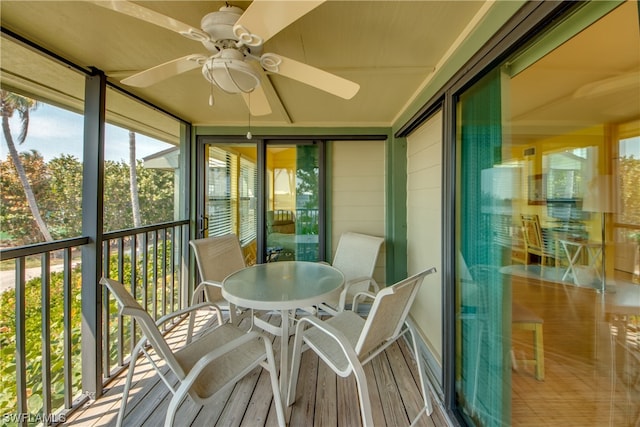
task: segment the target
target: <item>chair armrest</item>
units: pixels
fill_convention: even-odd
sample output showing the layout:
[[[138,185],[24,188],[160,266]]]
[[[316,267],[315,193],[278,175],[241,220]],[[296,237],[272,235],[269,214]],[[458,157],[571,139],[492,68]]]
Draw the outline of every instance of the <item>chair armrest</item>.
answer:
[[[215,281],[205,280],[200,283],[198,287],[211,286],[222,287],[222,283],[217,281]]]
[[[360,299],[364,299],[368,298],[374,300],[375,300],[376,295],[374,293],[368,292],[360,292],[356,294],[355,294],[353,299],[351,311],[352,310],[353,312],[357,312],[358,300]]]
[[[346,290],[347,289],[353,285],[365,282],[369,282],[369,286],[374,288],[376,292],[379,291],[379,286],[376,281],[373,277],[365,276],[361,276],[356,278],[346,281],[344,286]]]
[[[379,286],[373,277],[365,276],[361,276],[350,280],[345,283],[343,289],[340,294],[338,306],[338,311],[342,311],[344,309],[350,288],[354,285],[359,284],[364,282],[368,282],[368,290],[370,291],[372,287],[375,293],[379,292]]]
[[[199,297],[196,301],[196,296],[201,296],[207,286],[213,286],[221,288],[222,286],[223,285],[219,282],[215,281],[201,281],[195,289],[192,295],[192,299],[191,304],[196,304],[202,302]]]
[[[156,326],[160,326],[170,320],[177,317],[197,311],[203,309],[211,309],[221,314],[220,308],[216,305],[212,303],[208,302],[203,302],[179,310],[161,317],[155,322]]]

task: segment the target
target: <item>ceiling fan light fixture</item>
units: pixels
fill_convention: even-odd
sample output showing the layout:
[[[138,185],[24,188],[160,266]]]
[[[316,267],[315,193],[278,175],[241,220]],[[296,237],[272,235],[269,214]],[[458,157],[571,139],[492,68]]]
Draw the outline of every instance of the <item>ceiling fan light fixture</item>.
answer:
[[[203,63],[202,72],[205,79],[219,87],[222,91],[232,94],[252,92],[260,83],[260,75],[257,70],[243,60],[243,54],[234,49],[224,49],[219,56],[213,57]]]

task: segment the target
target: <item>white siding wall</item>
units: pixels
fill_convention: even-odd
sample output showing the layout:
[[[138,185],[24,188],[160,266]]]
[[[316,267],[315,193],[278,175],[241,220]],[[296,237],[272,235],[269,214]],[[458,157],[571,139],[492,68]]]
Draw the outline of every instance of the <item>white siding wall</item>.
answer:
[[[333,192],[331,196],[332,204],[332,253],[334,253],[341,234],[350,231],[377,236],[385,236],[385,141],[335,141],[333,145],[332,168]],[[380,284],[384,284],[385,276],[385,249],[384,244],[380,252],[374,277]]]
[[[429,267],[435,266],[439,273],[427,277],[411,310],[411,315],[430,348],[435,354],[440,364],[442,363],[442,316],[441,271],[441,229],[442,149],[442,113],[437,113],[407,138],[407,240],[408,274],[414,274]]]

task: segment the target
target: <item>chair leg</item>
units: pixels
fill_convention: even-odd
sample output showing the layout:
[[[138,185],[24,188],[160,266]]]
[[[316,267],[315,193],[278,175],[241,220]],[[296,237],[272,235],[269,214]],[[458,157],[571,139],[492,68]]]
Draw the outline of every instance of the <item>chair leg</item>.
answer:
[[[182,382],[177,390],[173,394],[168,406],[167,413],[165,417],[164,427],[173,427],[176,425],[175,418],[178,408],[183,400],[187,396],[189,388],[193,385],[191,380],[191,382]]]
[[[412,342],[413,346],[414,355],[419,374],[420,384],[427,415],[430,416],[433,411],[432,403],[427,384],[426,374],[424,371],[424,367],[420,359],[419,354],[418,343],[416,337],[413,327],[407,323],[411,337]],[[417,421],[418,417],[421,415],[422,411],[421,411],[413,422]],[[479,354],[478,357],[479,360]]]
[[[536,322],[514,322],[513,326],[533,333],[533,359],[528,359],[523,362],[528,363],[535,363],[535,378],[540,381],[544,381],[544,356],[543,333],[543,324]],[[517,367],[515,357],[512,350],[512,361],[514,367],[517,371]]]
[[[133,379],[134,370],[140,351],[141,347],[139,343],[135,348],[130,357],[129,369],[127,375],[122,397],[122,402],[118,414],[116,422],[116,427],[121,427],[123,422],[126,406],[127,401]]]
[[[192,339],[192,336],[195,323],[195,312],[190,312],[189,315],[188,327],[186,341],[187,344],[191,343]]]
[[[543,335],[543,324],[536,324],[534,331],[534,351],[536,363],[536,368],[535,375],[537,380],[542,381],[544,380],[544,358]]]

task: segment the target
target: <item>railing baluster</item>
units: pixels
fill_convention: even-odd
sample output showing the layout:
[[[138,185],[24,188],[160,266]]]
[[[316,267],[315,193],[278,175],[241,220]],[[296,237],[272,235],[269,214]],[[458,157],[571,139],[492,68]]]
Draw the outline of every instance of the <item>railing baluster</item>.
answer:
[[[142,270],[143,279],[142,277],[143,296],[144,294],[143,302],[143,306],[146,311],[148,311],[148,302],[149,298],[148,291],[148,232],[143,232],[142,252],[143,255]]]
[[[51,343],[50,330],[51,317],[50,312],[50,252],[46,252],[41,255],[41,328],[42,376],[42,396],[43,404],[42,413],[45,419],[49,419],[48,415],[52,412],[51,397],[51,354],[50,347]]]
[[[162,317],[167,313],[167,303],[168,305],[167,296],[167,258],[167,228],[162,229],[162,249],[161,272],[162,294]]]
[[[102,358],[103,362],[103,378],[110,378],[110,335],[109,333],[110,325],[109,295],[106,287],[102,287],[103,296],[102,297],[102,305],[103,313],[102,317],[103,321],[103,346],[102,350],[103,356]],[[103,243],[103,276],[108,277],[110,276],[110,242],[106,239]]]
[[[170,303],[172,312],[176,310],[175,302],[175,275],[174,277],[175,269],[174,263],[175,257],[174,258],[175,250],[175,226],[170,229],[170,243],[169,264],[170,272],[169,274],[171,279],[170,284]]]
[[[89,243],[89,237],[81,237],[0,250],[1,260],[15,260],[15,355],[16,402],[15,407],[17,425],[27,426],[29,419],[28,389],[35,380],[36,386],[42,389],[42,416],[50,425],[54,409],[63,404],[66,415],[87,401],[87,396],[74,400],[83,391],[75,381],[73,360],[80,348],[73,347],[79,317],[72,316],[73,305],[76,297],[73,293],[73,251]],[[102,276],[116,276],[123,282],[128,261],[125,257],[126,245],[130,241],[131,293],[155,318],[182,308],[183,301],[187,301],[188,290],[183,289],[182,283],[188,284],[188,274],[183,251],[189,228],[189,221],[180,221],[103,234]],[[118,317],[118,336],[111,337],[112,313],[107,289],[102,289],[102,323],[103,341],[97,344],[102,355],[102,373],[104,382],[108,382],[123,365],[123,359],[132,351],[136,341],[137,326],[133,321],[125,327],[124,322]],[[60,372],[52,370],[52,365],[57,365],[52,347],[52,339],[57,339],[57,319],[53,318],[52,304],[59,299],[51,288],[53,284],[51,254],[55,251],[63,251],[62,306],[63,311],[62,326],[63,351],[62,377],[59,381]],[[39,355],[27,354],[26,321],[27,308],[39,304],[41,313],[41,350]],[[39,301],[27,300],[26,277],[26,260],[32,256],[41,256]],[[41,357],[41,383],[27,372],[27,368],[37,356]],[[112,342],[117,339],[118,367],[112,373]],[[111,268],[112,252],[117,247],[118,253],[113,259],[117,272]],[[125,346],[128,331],[131,336],[131,346]],[[64,391],[58,391],[60,381],[64,384]],[[154,283],[149,287],[150,279]]]
[[[131,291],[133,296],[137,301],[137,234],[133,234],[130,238],[130,242],[131,276]],[[136,335],[136,323],[135,319],[132,319],[130,325],[130,344],[129,353],[132,353],[135,346],[137,340]]]
[[[15,284],[15,311],[16,333],[16,381],[17,403],[17,412],[19,419],[19,425],[24,426],[28,426],[27,419],[22,416],[27,414],[27,396],[26,373],[26,336],[25,313],[26,307],[25,284],[25,257],[18,257],[15,262],[16,269]]]
[[[72,406],[73,387],[72,382],[72,335],[71,303],[72,299],[71,290],[72,262],[71,264],[72,252],[72,248],[64,248],[63,306],[64,352],[64,408],[69,410]]]
[[[124,317],[118,314],[117,323],[117,366],[123,366],[124,337]],[[118,244],[117,248],[118,270],[118,281],[123,284],[124,280],[124,236],[117,239]]]
[[[153,255],[152,264],[153,262],[152,277],[153,283],[152,288],[153,290],[152,299],[153,315],[154,319],[158,320],[158,300],[157,296],[158,276],[158,230],[153,230]]]

